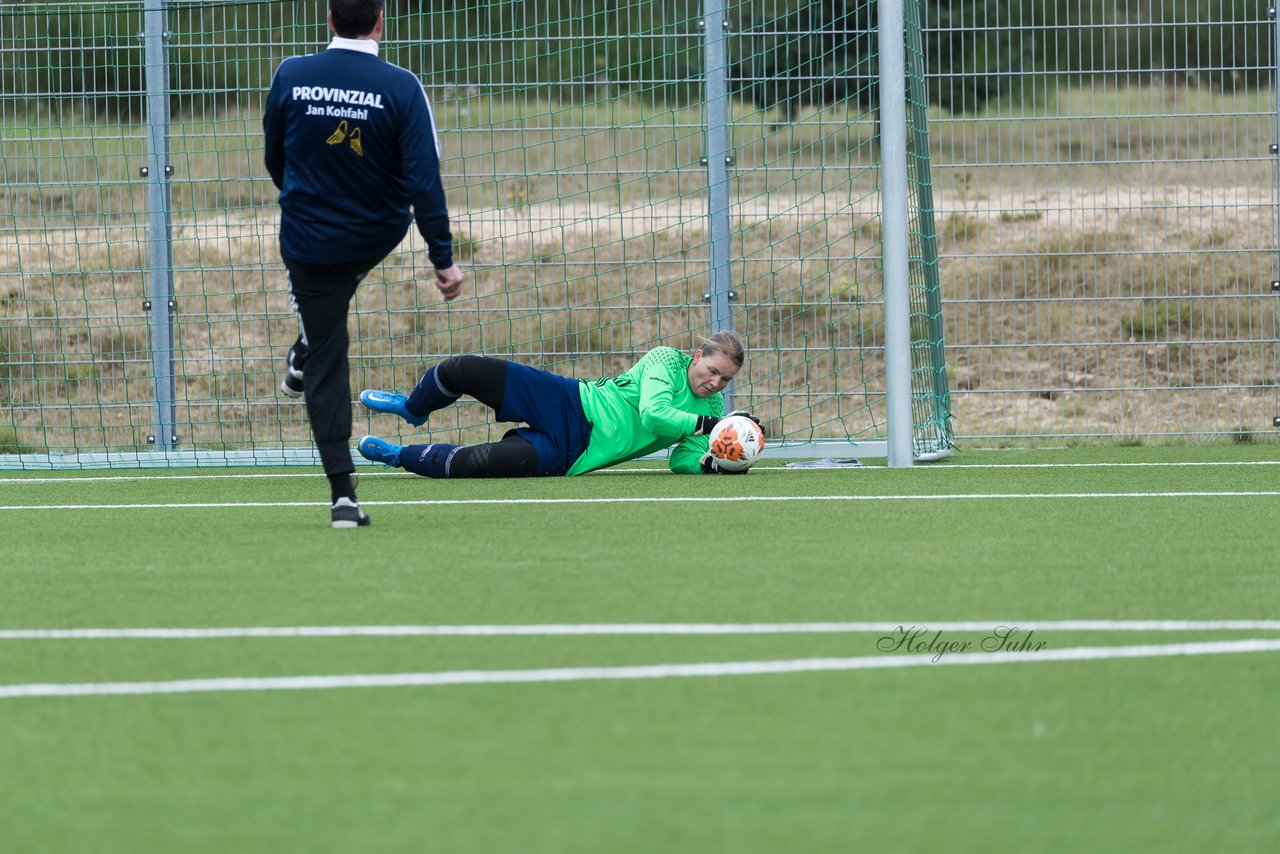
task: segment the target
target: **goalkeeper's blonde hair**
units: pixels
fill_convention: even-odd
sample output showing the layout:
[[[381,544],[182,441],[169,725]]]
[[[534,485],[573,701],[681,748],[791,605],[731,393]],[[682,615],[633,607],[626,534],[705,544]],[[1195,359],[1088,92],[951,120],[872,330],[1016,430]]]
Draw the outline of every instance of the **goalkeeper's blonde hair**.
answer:
[[[738,333],[728,330],[722,330],[702,340],[699,349],[705,357],[723,353],[741,369],[745,361],[746,350],[744,340]]]

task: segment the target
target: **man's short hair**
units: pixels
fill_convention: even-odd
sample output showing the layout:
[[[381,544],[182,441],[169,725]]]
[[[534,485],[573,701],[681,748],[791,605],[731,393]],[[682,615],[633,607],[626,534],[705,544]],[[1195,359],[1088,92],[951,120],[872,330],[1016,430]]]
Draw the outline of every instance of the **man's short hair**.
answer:
[[[357,38],[369,35],[374,30],[379,14],[384,10],[385,0],[330,0],[330,10],[334,30],[338,36],[346,38]]]

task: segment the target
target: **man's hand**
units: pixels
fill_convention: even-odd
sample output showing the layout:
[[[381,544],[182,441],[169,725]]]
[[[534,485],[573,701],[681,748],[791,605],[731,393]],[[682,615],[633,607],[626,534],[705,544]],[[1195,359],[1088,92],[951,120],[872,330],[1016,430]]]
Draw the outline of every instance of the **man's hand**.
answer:
[[[436,268],[436,286],[446,301],[451,301],[460,295],[464,274],[456,264],[443,269]]]
[[[703,474],[724,474],[729,475],[746,474],[748,470],[734,471],[729,471],[719,467],[715,458],[709,451],[700,458],[700,469]]]

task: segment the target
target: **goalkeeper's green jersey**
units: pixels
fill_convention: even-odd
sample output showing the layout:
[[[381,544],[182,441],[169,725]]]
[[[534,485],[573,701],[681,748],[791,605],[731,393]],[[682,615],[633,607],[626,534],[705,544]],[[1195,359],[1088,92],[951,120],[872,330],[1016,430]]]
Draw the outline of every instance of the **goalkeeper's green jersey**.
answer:
[[[696,396],[689,387],[688,372],[692,356],[670,347],[657,347],[646,354],[628,371],[621,375],[579,383],[582,411],[592,426],[588,447],[565,473],[570,476],[586,473],[649,454],[679,443],[669,457],[669,468],[677,473],[699,473],[701,457],[708,451],[708,437],[695,435],[698,415],[718,417],[723,415],[723,397],[720,392],[705,398]]]

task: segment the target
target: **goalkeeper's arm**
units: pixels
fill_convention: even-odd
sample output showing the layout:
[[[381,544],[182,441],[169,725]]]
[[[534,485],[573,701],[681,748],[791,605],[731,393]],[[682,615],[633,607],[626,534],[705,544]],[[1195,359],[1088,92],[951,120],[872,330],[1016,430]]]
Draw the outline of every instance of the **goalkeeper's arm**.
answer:
[[[733,471],[727,470],[720,467],[714,455],[709,451],[699,459],[699,472],[706,474],[724,474],[729,475],[746,474],[749,469],[744,469]]]
[[[708,436],[718,423],[725,418],[737,416],[746,417],[753,421],[764,432],[763,424],[760,419],[749,412],[745,410],[736,410],[723,417],[708,416],[710,415],[697,416],[696,432],[692,435],[699,436]]]
[[[745,474],[747,470],[735,471],[727,471],[719,467],[713,454],[710,454],[708,438],[695,436],[687,438],[673,449],[668,464],[671,471],[678,474]]]
[[[701,462],[704,456],[708,456],[708,440],[705,436],[701,437],[690,436],[681,441],[671,452],[668,462],[669,469],[673,472],[679,474],[697,474],[701,472]]]

